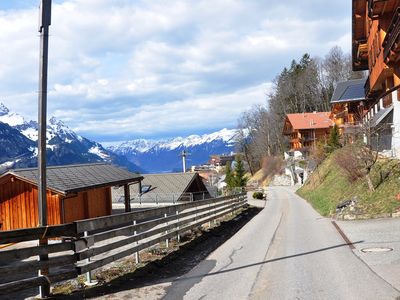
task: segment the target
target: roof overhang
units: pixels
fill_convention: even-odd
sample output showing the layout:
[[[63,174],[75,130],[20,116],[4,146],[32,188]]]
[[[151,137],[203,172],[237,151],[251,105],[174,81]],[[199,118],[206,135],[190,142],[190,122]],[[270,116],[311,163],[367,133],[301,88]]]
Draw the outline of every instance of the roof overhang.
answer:
[[[124,185],[126,184],[139,182],[143,180],[143,176],[139,176],[141,177],[137,177],[129,179],[113,181],[105,183],[93,185],[89,185],[72,189],[66,190],[59,190],[55,188],[50,185],[47,185],[46,189],[52,192],[63,196],[67,196],[71,194],[75,194],[84,191],[92,189],[100,188],[105,187],[110,187],[120,185]],[[5,176],[10,176],[22,181],[23,181],[37,187],[38,183],[35,181],[30,180],[11,171],[6,172],[8,173],[3,174],[0,178],[1,179],[7,177]]]
[[[352,50],[353,70],[355,71],[368,70],[368,54],[366,30],[367,6],[367,0],[353,0],[352,3]]]

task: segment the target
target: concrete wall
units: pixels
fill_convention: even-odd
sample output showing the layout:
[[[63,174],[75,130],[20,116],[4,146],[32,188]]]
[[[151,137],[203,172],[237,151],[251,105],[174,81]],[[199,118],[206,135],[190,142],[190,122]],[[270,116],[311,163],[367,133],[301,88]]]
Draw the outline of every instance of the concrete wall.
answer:
[[[393,129],[392,144],[392,150],[394,155],[398,158],[400,158],[400,100],[398,96],[398,91],[394,91],[392,94],[393,106],[393,126],[392,131]]]

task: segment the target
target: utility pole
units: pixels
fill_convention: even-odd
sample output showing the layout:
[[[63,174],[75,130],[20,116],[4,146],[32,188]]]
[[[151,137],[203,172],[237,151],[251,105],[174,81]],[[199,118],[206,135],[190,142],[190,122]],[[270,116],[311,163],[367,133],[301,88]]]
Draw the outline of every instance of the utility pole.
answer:
[[[184,150],[183,150],[180,155],[182,158],[183,169],[183,173],[186,173],[186,157],[191,154],[189,154],[189,153]]]
[[[46,120],[47,116],[47,90],[48,68],[48,49],[49,27],[51,23],[51,0],[40,0],[39,15],[40,48],[39,79],[38,114],[38,186],[38,202],[39,226],[47,226],[47,219],[46,178],[46,132],[47,124]],[[47,298],[50,294],[50,284],[45,284],[40,287],[40,298]],[[47,238],[43,236],[39,241],[39,245],[47,245]],[[48,268],[44,268],[40,270],[39,275],[48,275]],[[48,260],[48,255],[40,255],[40,260],[43,261]]]

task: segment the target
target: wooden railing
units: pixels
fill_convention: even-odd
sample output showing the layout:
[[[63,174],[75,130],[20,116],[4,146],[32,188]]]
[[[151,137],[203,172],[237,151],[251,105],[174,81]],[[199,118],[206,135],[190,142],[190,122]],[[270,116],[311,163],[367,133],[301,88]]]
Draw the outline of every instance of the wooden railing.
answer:
[[[163,207],[78,221],[64,225],[15,230],[11,231],[0,231],[0,243],[18,243],[18,249],[4,250],[0,251],[0,296],[22,290],[54,283],[73,278],[155,245],[161,242],[174,237],[233,212],[241,208],[247,203],[246,194],[242,193],[237,195],[222,197]],[[33,243],[38,239],[57,238],[53,243],[43,246],[38,246]],[[50,274],[38,276],[38,270],[49,269]],[[39,255],[48,255],[48,260],[39,260]],[[17,273],[19,278],[14,278]]]
[[[382,10],[384,7],[385,2],[389,1],[387,0],[368,0],[368,14],[371,19],[375,19],[379,17],[379,16],[382,12]],[[380,9],[380,10],[377,9],[381,8]],[[379,6],[381,7],[376,7]]]
[[[400,6],[396,11],[394,15],[390,25],[388,29],[388,31],[383,42],[384,52],[384,58],[385,62],[389,62],[391,53],[397,42],[400,36]]]

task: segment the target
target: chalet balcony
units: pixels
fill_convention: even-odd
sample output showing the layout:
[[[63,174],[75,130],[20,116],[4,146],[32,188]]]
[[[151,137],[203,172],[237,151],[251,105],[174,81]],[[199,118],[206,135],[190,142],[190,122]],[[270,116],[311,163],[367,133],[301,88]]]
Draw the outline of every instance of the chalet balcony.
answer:
[[[394,15],[390,25],[388,29],[388,31],[383,42],[384,54],[384,60],[387,64],[390,63],[395,63],[399,56],[400,50],[400,6],[396,11]]]
[[[315,139],[314,137],[310,136],[305,136],[301,138],[301,142],[304,143],[309,143],[314,141]]]
[[[399,91],[399,87],[395,87],[384,94],[375,104],[371,106],[369,110],[365,115],[363,119],[364,123],[370,123],[370,126],[375,127],[380,124],[383,119],[393,110],[393,100],[398,99]]]
[[[383,13],[388,2],[390,2],[390,0],[368,0],[368,14],[371,19],[375,19],[379,18],[382,13]]]

